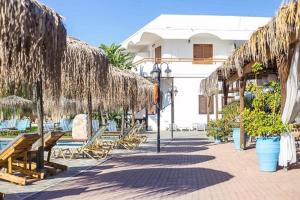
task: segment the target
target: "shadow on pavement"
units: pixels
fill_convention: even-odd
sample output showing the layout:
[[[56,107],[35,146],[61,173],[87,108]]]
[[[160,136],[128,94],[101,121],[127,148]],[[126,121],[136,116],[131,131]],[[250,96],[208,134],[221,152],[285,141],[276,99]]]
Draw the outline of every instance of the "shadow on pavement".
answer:
[[[81,195],[81,199],[89,198],[90,199],[101,199],[101,195],[111,195],[110,199],[125,199],[124,195],[130,193],[130,198],[138,198],[142,199],[150,196],[155,199],[157,197],[163,198],[183,195],[214,185],[230,180],[233,176],[228,173],[211,169],[203,168],[151,168],[147,169],[134,169],[117,171],[106,173],[87,172],[84,176],[80,177],[72,183],[67,183],[65,189],[57,188],[52,188],[52,191],[44,191],[29,199],[54,199],[66,197],[70,197],[76,195]]]
[[[200,142],[192,141],[173,141],[173,142],[169,144],[172,146],[176,146],[174,145],[178,146],[176,145],[181,146],[198,146],[211,144],[214,142],[206,141],[198,141]]]
[[[208,161],[215,159],[215,157],[214,156],[204,155],[187,155],[177,154],[171,155],[173,154],[169,154],[165,155],[142,155],[123,157],[113,158],[109,161],[114,162],[115,162],[122,165],[122,164],[129,165],[160,165],[164,166],[169,165],[175,166],[173,165],[183,165],[196,164]]]
[[[206,150],[209,148],[202,146],[198,147],[188,146],[165,146],[167,147],[162,147],[161,150],[162,153],[187,153],[202,151]],[[172,145],[174,145],[173,143]]]

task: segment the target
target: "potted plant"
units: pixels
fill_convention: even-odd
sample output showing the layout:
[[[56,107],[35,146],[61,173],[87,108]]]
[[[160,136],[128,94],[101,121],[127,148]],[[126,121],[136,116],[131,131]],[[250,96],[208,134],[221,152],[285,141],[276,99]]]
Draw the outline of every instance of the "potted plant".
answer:
[[[229,140],[228,139],[228,137],[230,133],[230,129],[224,119],[223,118],[221,119],[213,120],[209,121],[208,126],[208,131],[207,135],[213,137],[214,137],[215,142],[216,144],[220,144],[221,142]]]
[[[265,171],[271,172],[276,171],[278,161],[280,146],[280,134],[286,132],[288,126],[282,123],[281,119],[280,110],[280,102],[281,96],[280,85],[275,82],[271,82],[264,86],[258,86],[252,83],[247,86],[247,91],[248,91],[254,94],[254,98],[252,102],[252,106],[250,108],[246,108],[243,113],[243,117],[245,129],[249,135],[256,137],[256,152],[259,160],[260,170]]]
[[[240,106],[239,102],[234,102],[230,104],[226,106],[225,106],[222,112],[223,119],[227,122],[227,126],[232,130],[232,133],[231,133],[233,137],[235,149],[239,150],[240,148],[240,131],[239,124]]]

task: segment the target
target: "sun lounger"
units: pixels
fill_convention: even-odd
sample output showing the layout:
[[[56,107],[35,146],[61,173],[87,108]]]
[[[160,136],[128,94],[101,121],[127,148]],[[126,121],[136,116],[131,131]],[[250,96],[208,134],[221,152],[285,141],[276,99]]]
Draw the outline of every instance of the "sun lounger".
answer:
[[[17,130],[22,132],[26,131],[26,130],[28,126],[28,120],[17,120],[16,124],[16,128]]]
[[[66,143],[62,145],[58,145],[54,148],[58,151],[58,155],[63,155],[61,156],[65,159],[67,156],[67,154],[70,154],[70,159],[74,158],[76,154],[77,155],[85,155],[93,159],[95,159],[106,158],[111,149],[110,146],[102,145],[101,142],[101,137],[106,128],[107,127],[102,127],[90,138],[86,142],[81,144],[77,144],[77,145],[73,143],[69,144]]]
[[[49,132],[44,135],[44,151],[47,152],[48,152],[47,159],[44,163],[46,170],[52,175],[56,174],[58,169],[59,170],[62,171],[67,170],[67,166],[61,164],[55,163],[50,161],[51,157],[52,150],[54,146],[55,146],[57,142],[65,133],[66,132],[54,131],[53,132]],[[34,143],[30,151],[32,160],[34,160],[36,159],[37,149],[37,143]],[[34,168],[36,167],[34,166],[30,166]]]
[[[107,129],[109,132],[113,132],[117,131],[117,125],[115,121],[108,121],[107,128]]]
[[[7,145],[4,149],[0,151],[0,164],[1,170],[0,175],[0,179],[8,181],[22,185],[26,185],[28,176],[32,178],[43,179],[44,175],[43,173],[28,169],[28,152],[31,150],[32,146],[40,137],[38,134],[21,134]],[[23,162],[23,167],[20,167],[14,163],[16,162],[18,163]],[[26,176],[16,176],[17,172]]]
[[[45,122],[43,125],[44,132],[49,132],[54,130],[54,123],[52,122]]]
[[[128,132],[128,133],[123,136],[118,143],[120,145],[129,150],[131,150],[137,148],[141,143],[146,142],[147,138],[146,136],[141,136],[140,134],[143,129],[144,123],[140,124],[135,124]]]
[[[59,123],[59,126],[62,131],[67,132],[71,131],[72,129],[71,130],[69,125],[71,121],[70,119],[61,119]]]
[[[12,120],[3,120],[0,124],[0,129],[3,130],[9,130],[16,129],[16,120],[14,119],[10,119]]]
[[[94,134],[99,130],[100,126],[99,125],[99,121],[97,120],[92,120],[92,129]]]

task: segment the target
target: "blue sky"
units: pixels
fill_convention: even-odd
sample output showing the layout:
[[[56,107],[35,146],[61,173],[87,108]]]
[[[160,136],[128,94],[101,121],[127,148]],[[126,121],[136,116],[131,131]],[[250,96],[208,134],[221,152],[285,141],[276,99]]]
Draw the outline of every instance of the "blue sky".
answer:
[[[273,16],[283,0],[39,0],[43,3],[54,9],[63,16],[65,17],[65,23],[68,31],[68,35],[76,37],[94,46],[98,46],[102,43],[108,44],[121,42],[149,22],[161,14],[186,14],[219,15],[263,16]]]

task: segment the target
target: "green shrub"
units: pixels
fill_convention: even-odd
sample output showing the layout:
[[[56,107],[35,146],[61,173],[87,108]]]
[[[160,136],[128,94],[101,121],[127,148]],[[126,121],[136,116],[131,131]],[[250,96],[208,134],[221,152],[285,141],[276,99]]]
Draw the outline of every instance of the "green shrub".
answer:
[[[226,125],[232,128],[239,127],[240,108],[240,103],[238,102],[234,102],[230,104],[225,106],[221,112],[222,116],[222,119],[228,124]]]
[[[258,86],[252,83],[247,86],[247,91],[252,92],[255,96],[252,102],[252,108],[245,108],[243,114],[243,118],[245,129],[249,135],[254,136],[265,136],[263,137],[269,136],[278,135],[288,130],[288,125],[282,123],[280,111],[280,106],[281,94],[280,85],[275,82],[271,82],[264,86]]]
[[[228,122],[227,124],[224,119],[219,119],[215,120],[212,120],[208,122],[208,126],[207,135],[212,137],[221,139],[223,141],[227,141],[230,134],[231,130],[230,126],[228,126]]]

